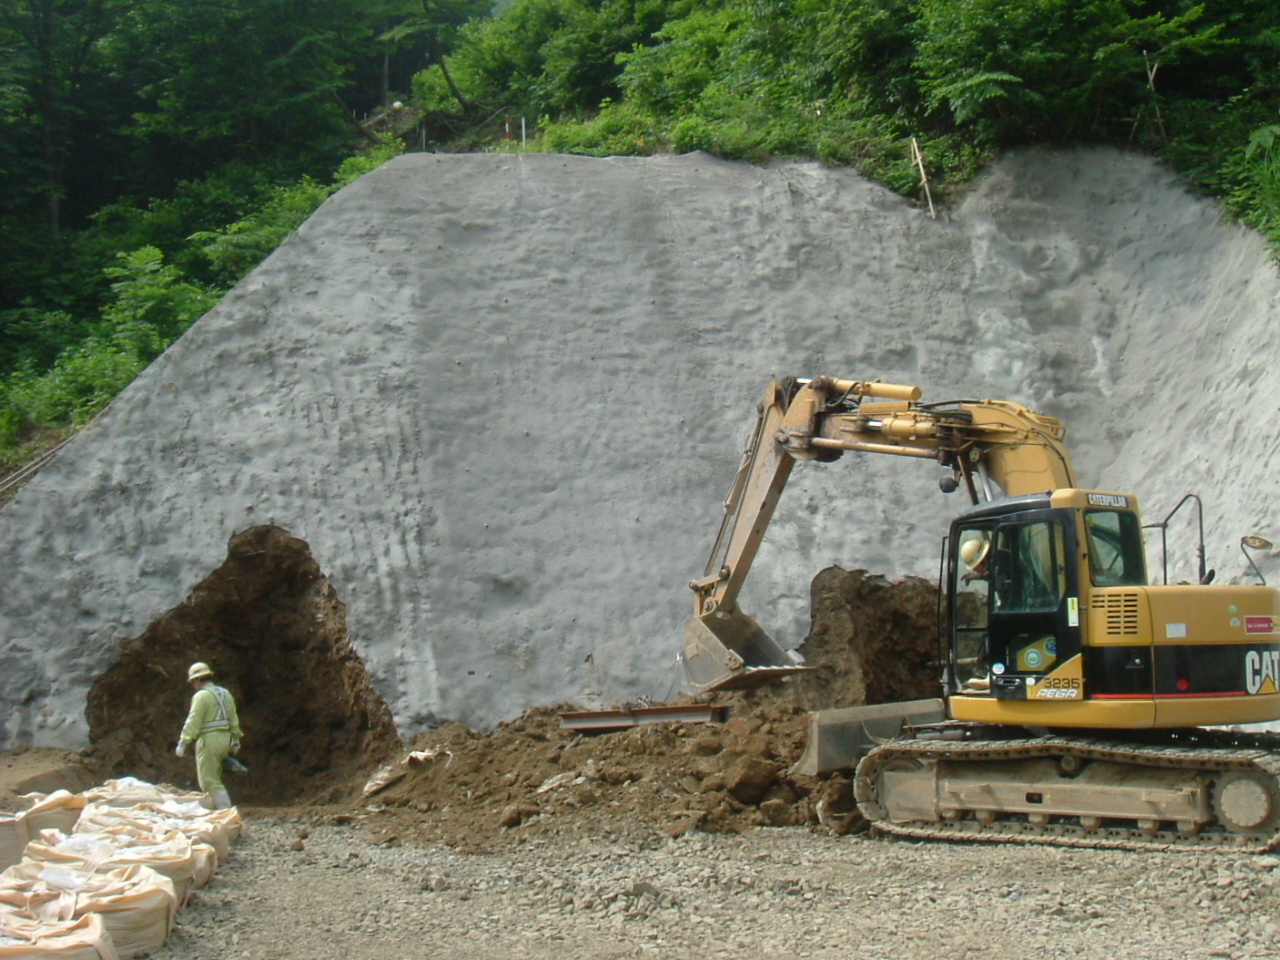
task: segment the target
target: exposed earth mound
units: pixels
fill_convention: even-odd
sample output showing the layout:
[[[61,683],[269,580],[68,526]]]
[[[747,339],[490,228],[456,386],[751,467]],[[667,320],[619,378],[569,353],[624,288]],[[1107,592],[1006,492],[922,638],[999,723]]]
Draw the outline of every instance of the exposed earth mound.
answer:
[[[813,581],[813,630],[803,648],[813,671],[761,689],[712,696],[707,702],[725,709],[724,722],[647,724],[612,733],[579,733],[563,724],[560,713],[579,709],[573,704],[533,708],[487,734],[453,722],[424,732],[400,751],[385,708],[369,690],[361,665],[341,638],[341,608],[303,543],[280,529],[262,526],[232,540],[227,561],[180,606],[129,647],[93,689],[88,709],[96,740],[85,761],[64,751],[11,755],[0,789],[36,789],[55,781],[115,774],[186,785],[191,779],[190,761],[178,761],[169,751],[186,707],[185,668],[194,657],[227,666],[221,678],[240,700],[250,774],[227,781],[238,803],[253,805],[318,805],[348,811],[337,816],[364,819],[373,808],[382,839],[439,839],[470,850],[533,834],[737,832],[754,825],[821,824],[840,833],[858,825],[847,776],[805,777],[789,772],[807,742],[807,710],[936,694],[936,590],[922,580],[894,583],[862,572],[828,568]]]
[[[409,756],[390,769],[404,776],[373,796],[380,803],[426,814],[417,826],[401,824],[387,829],[483,845],[501,828],[535,829],[554,833],[657,828],[675,837],[693,829],[736,832],[754,825],[820,824],[841,833],[860,824],[847,776],[807,777],[789,772],[806,747],[808,710],[938,696],[937,589],[921,579],[892,583],[879,576],[832,567],[821,572],[812,583],[813,629],[801,649],[812,671],[756,690],[710,696],[711,703],[729,707],[726,723],[646,725],[611,734],[585,735],[561,728],[558,708],[534,708],[486,737],[457,724],[418,735]]]
[[[274,526],[259,526],[230,538],[226,561],[194,589],[187,600],[156,621],[140,637],[126,641],[117,662],[96,681],[89,693],[87,709],[94,761],[114,771],[152,781],[182,783],[191,777],[190,761],[179,760],[171,754],[190,701],[186,670],[193,661],[208,661],[220,682],[234,694],[246,740],[241,758],[253,773],[235,784],[239,800],[252,803],[278,803],[318,794],[329,784],[342,785],[400,746],[386,703],[371,689],[364,667],[347,640],[345,608],[303,541]]]
[[[894,583],[859,572],[828,568],[813,583],[813,631],[803,647],[813,672],[755,690],[710,696],[709,702],[728,708],[726,723],[660,723],[604,734],[578,733],[562,724],[560,712],[577,710],[573,704],[536,708],[484,735],[455,722],[419,735],[405,752],[367,782],[355,806],[373,805],[382,839],[438,839],[467,848],[485,848],[503,837],[621,832],[678,836],[690,831],[736,832],[755,825],[819,824],[840,833],[859,825],[847,776],[809,777],[791,773],[807,742],[807,710],[937,695],[936,590],[920,579]]]
[[[765,695],[807,710],[904,701],[940,696],[941,650],[938,643],[938,588],[926,580],[910,577],[896,583],[862,570],[848,571],[832,565],[819,573],[812,583],[812,631],[800,649],[811,672],[793,677],[785,686],[765,691]]]
[[[740,830],[754,824],[791,825],[812,820],[814,781],[799,782],[785,774],[788,762],[798,757],[804,734],[804,714],[795,708],[756,709],[734,714],[726,724],[653,724],[609,734],[585,735],[562,729],[558,708],[536,708],[485,736],[454,724],[420,735],[412,746],[429,757],[405,762],[406,776],[372,798],[379,803],[419,813],[390,829],[477,847],[493,843],[507,830],[583,834],[659,827],[675,837],[695,828],[713,832]]]
[[[23,794],[36,793],[48,794],[60,789],[75,793],[97,784],[103,779],[104,770],[76,752],[55,748],[41,748],[0,753],[0,811],[24,810],[28,805],[17,798]]]

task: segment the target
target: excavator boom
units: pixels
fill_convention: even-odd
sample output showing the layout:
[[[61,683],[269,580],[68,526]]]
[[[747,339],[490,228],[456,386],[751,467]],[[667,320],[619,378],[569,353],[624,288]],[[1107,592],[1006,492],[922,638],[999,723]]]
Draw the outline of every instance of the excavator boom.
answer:
[[[752,618],[739,610],[736,602],[796,460],[834,461],[847,452],[880,454],[932,460],[951,471],[942,481],[943,490],[954,490],[963,482],[973,503],[1075,486],[1075,478],[1060,422],[1010,401],[972,400],[922,404],[920,387],[829,377],[807,379],[789,378],[770,382],[760,403],[756,424],[726,500],[721,526],[702,576],[689,583],[694,595],[694,614],[686,623],[682,661],[691,684],[701,690],[754,686],[804,667]]]

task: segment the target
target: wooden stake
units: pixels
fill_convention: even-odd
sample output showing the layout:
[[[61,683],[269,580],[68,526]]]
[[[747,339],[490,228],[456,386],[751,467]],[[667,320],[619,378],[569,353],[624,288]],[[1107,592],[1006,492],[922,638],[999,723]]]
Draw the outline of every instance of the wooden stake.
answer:
[[[924,190],[928,204],[931,218],[936,220],[936,212],[932,199],[928,179],[923,160],[922,154],[918,145],[917,139],[913,136],[911,139],[912,159],[922,175],[920,183]]]

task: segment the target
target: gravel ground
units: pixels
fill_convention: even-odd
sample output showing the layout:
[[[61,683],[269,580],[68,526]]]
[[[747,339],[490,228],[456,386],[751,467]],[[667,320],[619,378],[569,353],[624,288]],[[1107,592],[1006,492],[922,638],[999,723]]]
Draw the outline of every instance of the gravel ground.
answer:
[[[586,960],[660,956],[666,958],[1019,958],[1280,958],[1280,857],[1076,850],[1033,845],[1003,846],[905,842],[854,836],[835,838],[800,828],[758,828],[739,835],[688,834],[677,839],[618,831],[572,839],[533,838],[486,853],[460,853],[446,846],[373,843],[371,825],[329,815],[255,819],[212,885],[194,895],[158,960],[246,960],[307,957],[319,960],[497,960],[511,957]]]

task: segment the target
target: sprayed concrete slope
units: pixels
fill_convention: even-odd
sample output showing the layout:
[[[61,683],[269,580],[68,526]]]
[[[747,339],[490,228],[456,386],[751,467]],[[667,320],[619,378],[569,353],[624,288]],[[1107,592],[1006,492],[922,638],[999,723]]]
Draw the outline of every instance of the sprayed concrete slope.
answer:
[[[1210,561],[1225,581],[1246,576],[1237,537],[1251,531],[1277,539],[1276,322],[1280,285],[1262,242],[1183,192],[1163,169],[1144,157],[1093,151],[1021,154],[1001,162],[948,218],[936,221],[854,173],[806,164],[756,168],[697,155],[643,159],[406,155],[340,192],[135,383],[1,514],[0,743],[84,744],[86,691],[119,656],[121,640],[140,636],[224,561],[233,532],[272,523],[304,541],[345,607],[350,639],[404,734],[442,717],[486,726],[531,704],[569,699],[588,706],[671,691],[689,578],[700,573],[759,392],[773,375],[829,373],[921,384],[929,399],[990,396],[1021,400],[1067,420],[1082,483],[1139,492],[1152,520],[1192,489],[1207,496]],[[911,461],[847,457],[837,465],[801,465],[742,602],[791,646],[804,637],[810,577],[829,562],[894,574],[932,575],[946,519],[962,502],[937,493],[937,468]],[[156,695],[182,698],[180,678],[156,676]]]

